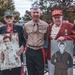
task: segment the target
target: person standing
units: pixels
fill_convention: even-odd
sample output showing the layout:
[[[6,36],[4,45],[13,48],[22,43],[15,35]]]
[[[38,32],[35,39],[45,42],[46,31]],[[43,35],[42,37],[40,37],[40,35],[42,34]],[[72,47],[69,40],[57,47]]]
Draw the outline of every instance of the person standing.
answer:
[[[23,62],[23,54],[22,53],[24,49],[26,41],[25,40],[23,34],[23,28],[21,26],[17,25],[16,25],[13,23],[14,19],[14,12],[13,14],[12,10],[9,10],[5,12],[4,15],[4,19],[6,23],[7,24],[1,27],[0,28],[0,34],[11,34],[12,35],[14,33],[18,33],[19,43],[19,48],[20,46],[19,51],[20,49],[19,54],[21,58],[21,62]],[[14,68],[3,70],[1,71],[1,75],[21,75],[21,67],[16,67],[18,68]]]
[[[50,67],[51,62],[50,64],[51,56],[51,50],[50,52],[51,48],[51,40],[56,40],[62,42],[60,41],[71,40],[75,42],[75,36],[74,25],[69,22],[64,22],[63,19],[63,14],[62,10],[57,9],[53,11],[52,12],[52,17],[53,23],[49,24],[49,39],[48,50],[47,54],[48,62],[49,66],[48,64],[49,69]],[[49,70],[50,72],[50,69]],[[50,74],[49,73],[49,75],[50,75]]]
[[[41,12],[40,14],[40,9],[36,7],[37,8],[32,8],[31,11],[32,20],[28,22],[24,25],[24,29],[25,35],[27,39],[27,43],[25,44],[27,44],[26,57],[26,62],[28,71],[28,75],[44,75],[44,60],[45,62],[44,53],[44,39],[48,38],[47,37],[48,32],[47,34],[47,32],[48,24],[45,22],[41,20],[40,21]]]

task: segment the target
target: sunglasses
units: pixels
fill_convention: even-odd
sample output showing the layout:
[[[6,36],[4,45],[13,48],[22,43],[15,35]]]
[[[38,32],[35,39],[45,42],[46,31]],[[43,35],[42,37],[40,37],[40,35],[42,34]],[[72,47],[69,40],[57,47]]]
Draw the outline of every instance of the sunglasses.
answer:
[[[11,18],[12,18],[12,16],[7,16],[4,18],[8,18],[6,19]]]

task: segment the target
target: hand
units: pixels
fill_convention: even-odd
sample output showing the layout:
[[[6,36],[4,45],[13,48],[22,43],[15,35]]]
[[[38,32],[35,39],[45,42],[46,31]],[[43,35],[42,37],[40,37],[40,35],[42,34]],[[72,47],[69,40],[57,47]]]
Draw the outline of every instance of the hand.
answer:
[[[24,49],[24,46],[21,46],[16,53],[17,53],[18,57],[19,56],[23,53]]]
[[[28,47],[25,47],[24,54],[25,56],[26,54],[26,50],[27,52]]]
[[[56,40],[61,42],[65,40],[64,37],[60,37]]]

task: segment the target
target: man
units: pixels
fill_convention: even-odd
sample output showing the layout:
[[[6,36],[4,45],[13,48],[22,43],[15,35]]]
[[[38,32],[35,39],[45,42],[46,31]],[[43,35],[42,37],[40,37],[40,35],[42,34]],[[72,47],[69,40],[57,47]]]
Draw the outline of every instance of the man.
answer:
[[[19,43],[19,44],[20,49],[19,47],[20,51],[19,54],[20,52],[21,62],[23,62],[23,54],[22,53],[24,49],[25,44],[25,40],[23,34],[23,28],[21,26],[17,25],[16,25],[13,23],[14,19],[14,15],[13,11],[9,10],[5,12],[4,15],[4,19],[6,23],[7,24],[1,27],[0,28],[0,34],[11,34],[12,36],[12,33],[18,33]],[[21,67],[17,67],[17,68],[8,69],[6,70],[2,70],[1,73],[3,75],[21,75]]]
[[[71,56],[68,52],[65,51],[66,45],[66,43],[62,42],[58,43],[58,45],[59,51],[56,52],[52,55],[51,62],[54,66],[55,65],[54,75],[68,75],[67,71],[69,67],[70,68],[73,67],[73,60]]]
[[[44,60],[45,62],[44,58],[45,59],[43,55],[44,55],[44,48],[43,47],[44,43],[44,39],[46,39],[47,35],[46,33],[47,31],[48,24],[45,22],[41,20],[40,19],[40,14],[41,16],[40,9],[38,8],[32,8],[31,11],[32,20],[25,24],[24,29],[25,34],[28,34],[26,35],[25,35],[27,39],[27,43],[25,44],[27,44],[26,57],[26,62],[28,70],[28,75],[44,75]]]
[[[61,41],[70,40],[75,41],[75,36],[74,25],[68,22],[64,22],[63,19],[63,15],[62,10],[57,10],[59,9],[55,10],[52,12],[52,17],[53,23],[49,24],[49,28],[50,30],[49,38],[48,51],[47,55],[48,57],[48,65],[49,63],[48,67],[50,67],[50,63],[51,55],[50,53],[51,53],[50,49],[51,51],[51,46],[50,42],[51,44],[50,40],[56,40]],[[49,75],[50,75],[50,74],[49,73]]]
[[[4,69],[9,69],[17,67],[21,65],[21,63],[19,62],[21,62],[19,57],[20,55],[19,54],[19,50],[15,50],[12,48],[11,41],[11,37],[6,35],[3,37],[4,44],[6,48],[4,48],[6,49],[1,52],[2,60],[1,69],[6,70]]]

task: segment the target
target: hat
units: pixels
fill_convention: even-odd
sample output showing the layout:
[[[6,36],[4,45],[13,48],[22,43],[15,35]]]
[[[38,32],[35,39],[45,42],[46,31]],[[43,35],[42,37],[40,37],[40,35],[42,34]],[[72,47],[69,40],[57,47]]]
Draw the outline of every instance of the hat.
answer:
[[[55,10],[52,12],[52,16],[61,15],[63,14],[62,11],[63,10]]]
[[[66,48],[66,43],[64,42],[59,42],[58,44],[58,48],[62,43]]]
[[[14,16],[14,15],[12,10],[9,10],[4,13],[4,17],[9,16]]]

